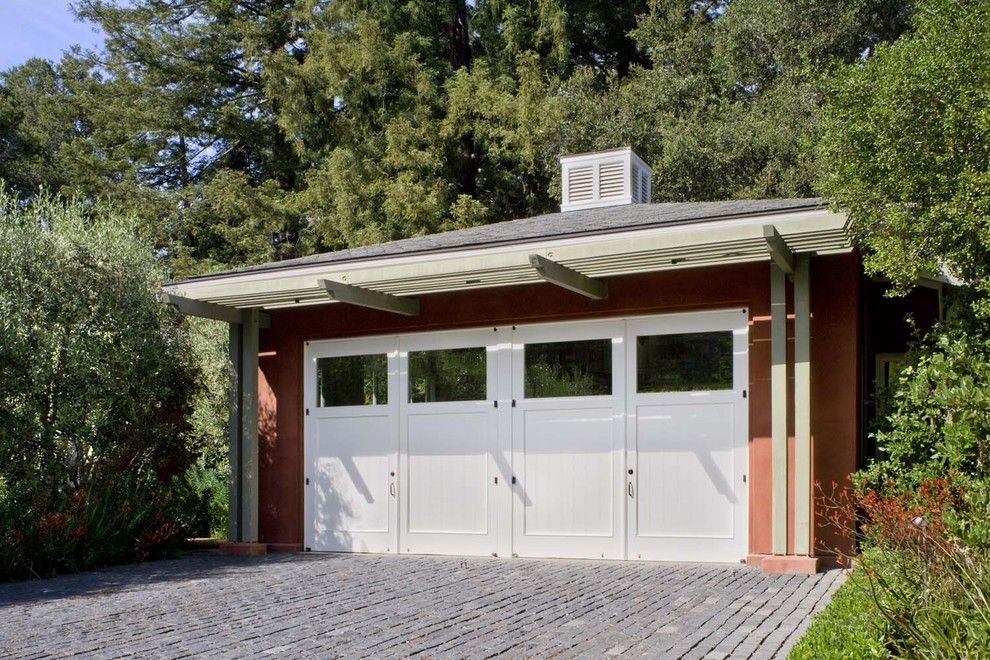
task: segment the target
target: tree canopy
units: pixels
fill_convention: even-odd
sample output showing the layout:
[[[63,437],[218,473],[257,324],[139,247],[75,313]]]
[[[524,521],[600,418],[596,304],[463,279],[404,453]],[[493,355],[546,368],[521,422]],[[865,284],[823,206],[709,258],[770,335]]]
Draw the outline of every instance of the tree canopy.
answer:
[[[97,52],[71,52],[58,63],[35,60],[0,75],[1,179],[26,198],[42,187],[124,205],[145,220],[177,275],[527,216],[556,209],[559,183],[558,155],[630,144],[654,167],[655,201],[812,195],[817,161],[808,145],[816,129],[827,78],[836,66],[853,62],[906,29],[908,0],[846,0],[825,4],[808,0],[634,0],[618,3],[548,0],[530,3],[481,0],[377,2],[298,0],[140,0],[126,3],[80,0],[78,15],[99,25],[108,38]]]
[[[918,276],[948,274],[964,282],[977,294],[973,310],[986,317],[990,310],[990,228],[990,4],[969,0],[935,0],[921,4],[913,17],[914,29],[892,44],[881,44],[861,65],[847,67],[838,75],[823,117],[822,137],[818,148],[822,173],[821,188],[836,204],[849,211],[858,240],[864,248],[866,267],[905,287],[915,282]]]

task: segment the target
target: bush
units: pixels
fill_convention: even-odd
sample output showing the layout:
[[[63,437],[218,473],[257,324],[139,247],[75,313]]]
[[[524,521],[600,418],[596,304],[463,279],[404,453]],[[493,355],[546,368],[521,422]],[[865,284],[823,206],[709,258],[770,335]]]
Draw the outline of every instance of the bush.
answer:
[[[43,196],[26,206],[0,191],[0,579],[19,578],[143,558],[161,552],[184,533],[182,512],[190,487],[186,474],[202,450],[202,440],[190,426],[191,404],[200,387],[200,376],[183,319],[154,299],[163,277],[151,244],[139,237],[135,221]]]
[[[951,472],[975,482],[984,482],[990,479],[990,341],[982,328],[959,323],[938,328],[914,349],[907,364],[899,373],[898,382],[890,403],[890,411],[876,435],[880,458],[858,477],[860,485],[881,490],[896,482],[901,489],[914,489],[925,480],[942,477]]]
[[[887,482],[886,493],[871,489],[843,488],[827,498],[826,505],[831,508],[829,521],[858,539],[865,549],[857,570],[869,596],[868,606],[877,630],[883,630],[889,652],[910,657],[975,657],[990,646],[990,550],[984,542],[970,542],[980,538],[987,524],[985,489],[971,487],[979,482],[950,473],[947,478],[925,480],[913,489],[899,488],[895,482]]]

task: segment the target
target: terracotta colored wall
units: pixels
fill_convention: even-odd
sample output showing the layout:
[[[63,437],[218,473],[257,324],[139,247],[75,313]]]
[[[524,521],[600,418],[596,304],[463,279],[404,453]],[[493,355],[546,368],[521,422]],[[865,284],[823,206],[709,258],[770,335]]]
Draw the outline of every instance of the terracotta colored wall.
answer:
[[[752,553],[769,552],[770,537],[769,290],[769,265],[765,263],[622,277],[609,280],[609,299],[596,302],[550,285],[541,284],[422,297],[419,317],[407,317],[344,305],[327,305],[272,312],[272,328],[261,332],[261,384],[260,541],[271,543],[301,543],[303,532],[302,355],[303,341],[465,327],[477,327],[620,315],[634,315],[744,306],[750,308],[750,544]],[[852,256],[815,259],[812,279],[829,279],[813,286],[813,360],[830,365],[856,364],[856,328],[847,330],[828,307],[834,297],[855,296],[856,288],[839,291],[831,280],[846,275],[856,282],[859,262]],[[821,417],[831,447],[821,460],[823,474],[843,469],[849,456],[855,463],[856,433],[857,398],[841,396],[829,405],[813,405],[813,425]],[[833,378],[822,382],[813,363],[813,391],[834,393],[837,383]],[[842,369],[835,375],[842,379],[837,390],[855,390],[855,369]],[[830,348],[817,348],[817,338],[837,344]],[[839,302],[840,309],[858,309],[858,303]],[[822,332],[818,332],[819,315],[823,319]]]
[[[857,468],[862,393],[861,312],[862,281],[858,255],[811,260],[811,276],[812,342],[811,348],[812,424],[812,452],[813,480],[820,482],[823,488],[829,489],[832,482],[846,483],[846,477]],[[813,527],[813,547],[818,554],[828,554],[838,549],[848,553],[852,548],[834,530],[822,526],[825,522],[822,510],[818,506]]]

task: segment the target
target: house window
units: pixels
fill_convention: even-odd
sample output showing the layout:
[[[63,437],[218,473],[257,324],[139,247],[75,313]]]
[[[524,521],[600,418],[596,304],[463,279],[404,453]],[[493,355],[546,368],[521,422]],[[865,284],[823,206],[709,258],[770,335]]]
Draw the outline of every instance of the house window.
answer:
[[[526,398],[607,395],[612,394],[612,339],[594,339],[590,340],[526,344],[524,350],[525,378],[524,389]]]
[[[884,353],[876,355],[875,370],[875,418],[880,419],[886,416],[890,411],[892,395],[897,383],[901,370],[905,367],[906,357],[904,353]]]
[[[681,334],[668,334],[636,337],[637,391],[642,393],[729,390],[733,387],[733,336],[730,331]]]
[[[383,354],[362,355],[319,358],[317,362],[317,406],[323,407],[381,405],[388,404],[388,385],[387,356]]]
[[[413,403],[455,401],[466,401],[483,400],[487,398],[487,353],[484,347],[409,352],[409,368],[408,369],[409,401]]]

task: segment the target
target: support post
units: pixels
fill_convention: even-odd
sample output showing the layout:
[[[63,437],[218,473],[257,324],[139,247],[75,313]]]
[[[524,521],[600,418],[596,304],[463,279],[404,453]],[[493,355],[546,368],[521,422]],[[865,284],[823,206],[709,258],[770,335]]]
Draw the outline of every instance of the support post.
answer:
[[[786,274],[776,263],[771,263],[771,426],[772,436],[771,443],[772,493],[771,510],[771,547],[773,555],[784,555],[787,551],[787,421],[786,306]]]
[[[258,372],[259,331],[260,312],[256,309],[244,310],[244,319],[242,324],[240,393],[241,407],[241,480],[240,523],[241,541],[247,543],[258,543],[258,509],[259,503],[258,468],[259,461],[258,440]]]
[[[242,444],[241,421],[242,329],[242,325],[238,323],[229,323],[229,439],[229,492],[228,537],[229,542],[242,542],[241,527],[242,476],[241,449]]]
[[[795,500],[794,507],[794,555],[809,555],[811,550],[811,505],[813,496],[811,482],[811,442],[810,321],[810,265],[808,255],[800,255],[795,259],[794,286],[795,339],[794,358],[794,412],[795,416],[794,485]]]

